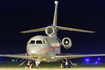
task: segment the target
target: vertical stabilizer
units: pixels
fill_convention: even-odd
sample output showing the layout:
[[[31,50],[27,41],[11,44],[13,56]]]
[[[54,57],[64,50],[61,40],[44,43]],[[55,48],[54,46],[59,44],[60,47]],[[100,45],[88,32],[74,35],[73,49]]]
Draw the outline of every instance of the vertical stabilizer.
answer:
[[[57,9],[58,1],[55,1],[54,4],[55,4],[55,8],[53,21],[53,26],[57,26]]]
[[[29,33],[36,32],[45,31],[48,36],[53,37],[57,37],[57,33],[58,29],[60,30],[73,31],[79,32],[92,33],[96,33],[93,31],[80,29],[72,28],[67,27],[57,26],[57,13],[58,1],[54,1],[55,6],[54,15],[53,22],[53,26],[49,26],[40,28],[34,29],[29,30],[21,31],[21,33]]]

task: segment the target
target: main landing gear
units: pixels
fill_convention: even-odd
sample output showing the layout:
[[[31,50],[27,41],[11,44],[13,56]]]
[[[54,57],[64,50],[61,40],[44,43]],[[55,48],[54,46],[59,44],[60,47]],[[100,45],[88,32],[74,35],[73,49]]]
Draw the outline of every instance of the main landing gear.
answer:
[[[28,60],[26,67],[30,68],[30,64],[32,69],[33,65],[33,61],[32,60]]]
[[[61,60],[63,61],[61,62],[64,63],[63,65],[65,69],[68,65],[68,68],[72,67],[70,66],[72,65],[76,66],[76,63],[72,63],[69,59],[66,59],[66,61]]]

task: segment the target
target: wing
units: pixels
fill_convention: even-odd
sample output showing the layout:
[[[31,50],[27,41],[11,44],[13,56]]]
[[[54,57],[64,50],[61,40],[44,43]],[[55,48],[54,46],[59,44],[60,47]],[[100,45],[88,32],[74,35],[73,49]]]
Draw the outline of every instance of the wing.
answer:
[[[31,59],[31,56],[30,56],[25,53],[26,54],[3,54],[1,55],[0,53],[0,57],[9,57],[14,58],[27,59]]]
[[[57,60],[61,60],[66,58],[71,59],[84,57],[88,57],[101,56],[105,56],[105,54],[73,54],[67,53],[69,54],[60,54],[56,55]]]

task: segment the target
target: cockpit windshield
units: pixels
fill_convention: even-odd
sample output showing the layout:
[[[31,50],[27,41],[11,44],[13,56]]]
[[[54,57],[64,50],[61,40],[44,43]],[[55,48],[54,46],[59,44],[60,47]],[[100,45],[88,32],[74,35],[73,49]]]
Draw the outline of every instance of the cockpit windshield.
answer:
[[[41,40],[37,40],[36,43],[37,44],[43,44]]]
[[[28,43],[31,44],[46,44],[46,41],[44,40],[32,40]]]
[[[31,40],[29,44],[35,44],[35,40]]]

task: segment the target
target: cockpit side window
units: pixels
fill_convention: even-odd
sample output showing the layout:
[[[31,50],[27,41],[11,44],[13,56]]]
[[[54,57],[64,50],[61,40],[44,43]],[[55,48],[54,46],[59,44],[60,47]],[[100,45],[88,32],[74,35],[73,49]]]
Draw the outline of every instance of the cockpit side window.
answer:
[[[43,40],[43,44],[46,44],[46,42],[47,41]]]
[[[37,40],[36,43],[37,44],[43,44],[41,40]]]
[[[31,40],[29,44],[35,44],[35,40]]]

